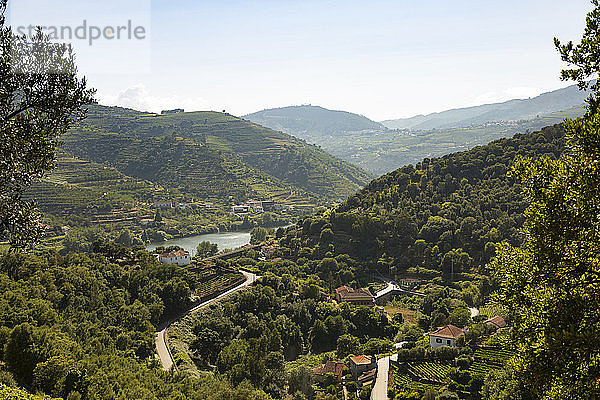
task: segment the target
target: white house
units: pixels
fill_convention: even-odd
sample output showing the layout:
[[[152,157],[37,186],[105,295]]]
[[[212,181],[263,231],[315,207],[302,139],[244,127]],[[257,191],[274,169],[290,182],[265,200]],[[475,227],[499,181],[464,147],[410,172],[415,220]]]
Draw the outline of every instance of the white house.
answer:
[[[182,266],[189,265],[191,262],[191,258],[189,252],[182,250],[170,251],[172,252],[163,253],[159,255],[159,262],[167,264],[176,264]]]
[[[435,331],[428,334],[430,346],[433,348],[444,346],[448,346],[453,347],[457,338],[464,333],[463,329],[457,327],[453,325],[445,325],[447,326],[440,327]]]

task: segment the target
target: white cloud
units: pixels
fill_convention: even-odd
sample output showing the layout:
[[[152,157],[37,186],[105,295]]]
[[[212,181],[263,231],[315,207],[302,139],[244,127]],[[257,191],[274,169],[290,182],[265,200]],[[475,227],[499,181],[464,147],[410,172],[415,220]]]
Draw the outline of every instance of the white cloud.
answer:
[[[209,104],[207,100],[201,97],[181,97],[176,95],[160,96],[152,94],[144,85],[139,84],[131,86],[114,95],[99,92],[97,96],[99,103],[103,105],[114,105],[133,109],[141,111],[158,112],[165,109],[182,108],[188,111],[209,110]]]

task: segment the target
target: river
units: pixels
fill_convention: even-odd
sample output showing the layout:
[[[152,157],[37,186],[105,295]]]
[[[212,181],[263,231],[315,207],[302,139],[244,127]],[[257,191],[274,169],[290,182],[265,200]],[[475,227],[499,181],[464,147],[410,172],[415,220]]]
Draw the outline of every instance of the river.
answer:
[[[195,255],[197,245],[203,241],[208,241],[217,244],[219,251],[226,249],[234,249],[250,243],[250,235],[249,231],[241,231],[237,232],[224,232],[205,234],[168,240],[164,242],[147,244],[146,249],[151,251],[160,246],[166,247],[175,245],[180,247],[189,252],[192,257]]]

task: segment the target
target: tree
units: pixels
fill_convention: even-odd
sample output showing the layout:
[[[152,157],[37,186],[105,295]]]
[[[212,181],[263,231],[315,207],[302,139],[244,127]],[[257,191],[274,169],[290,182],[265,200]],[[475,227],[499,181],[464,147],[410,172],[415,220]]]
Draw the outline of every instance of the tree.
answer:
[[[40,178],[54,166],[55,150],[58,144],[57,138],[65,132],[72,124],[86,116],[81,106],[93,102],[94,90],[87,89],[85,79],[78,79],[73,55],[68,45],[51,43],[39,30],[33,38],[16,37],[5,23],[7,0],[0,0],[0,121],[0,141],[2,145],[0,149],[0,234],[6,234],[14,247],[22,247],[35,238],[37,231],[37,217],[34,203],[23,199],[23,192],[36,179]]]
[[[536,161],[525,158],[518,159],[511,173],[521,178],[530,205],[526,212],[525,232],[527,238],[522,248],[514,248],[507,244],[500,245],[493,266],[501,282],[500,301],[512,312],[514,325],[511,331],[511,339],[519,350],[516,362],[517,372],[527,390],[531,391],[535,398],[560,399],[587,399],[600,397],[598,378],[600,371],[600,344],[597,339],[597,331],[600,321],[600,234],[598,227],[600,216],[600,203],[597,196],[600,191],[600,113],[598,105],[598,85],[592,86],[595,91],[589,98],[586,114],[581,118],[564,123],[568,134],[568,151],[558,160],[544,158]],[[556,39],[557,47],[565,61],[575,65],[576,69],[562,71],[562,77],[577,79],[583,88],[588,84],[584,81],[599,69],[600,47],[597,40],[600,21],[600,8],[598,0],[594,0],[595,9],[588,15],[586,29],[581,44],[575,46],[570,42],[564,46]]]
[[[351,335],[346,334],[339,337],[337,341],[337,355],[339,358],[343,358],[351,354],[358,354],[360,347],[360,343],[359,339]]]
[[[313,387],[314,377],[312,371],[304,365],[301,365],[297,368],[293,369],[289,372],[288,381],[288,391],[290,394],[294,394],[298,392],[302,393],[305,397],[305,398],[310,399],[314,398],[315,392]]]
[[[41,356],[34,340],[34,328],[28,323],[23,323],[15,327],[12,331],[5,347],[5,360],[11,371],[20,380],[22,384],[31,384],[34,369],[37,362],[40,361]]]
[[[202,258],[204,258],[212,256],[218,253],[218,245],[212,243],[208,241],[203,241],[198,244],[196,251],[196,255]]]
[[[457,307],[450,313],[449,318],[449,322],[454,325],[460,327],[465,327],[468,323],[470,319],[470,312],[467,308]]]
[[[250,232],[251,238],[250,243],[253,244],[257,244],[261,243],[266,240],[268,234],[268,230],[266,228],[260,227],[254,227]]]

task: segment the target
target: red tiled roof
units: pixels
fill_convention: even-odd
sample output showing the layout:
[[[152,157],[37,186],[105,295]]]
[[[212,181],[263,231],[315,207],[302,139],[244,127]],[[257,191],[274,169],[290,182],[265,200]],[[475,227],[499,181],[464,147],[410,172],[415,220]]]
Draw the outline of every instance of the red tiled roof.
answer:
[[[372,362],[372,356],[358,355],[360,356],[357,356],[351,357],[352,362],[356,364],[356,365],[363,364],[371,364]]]
[[[338,362],[328,361],[324,364],[319,365],[312,370],[315,375],[324,375],[328,373],[331,373],[337,376],[341,374],[345,366],[343,362]]]
[[[339,294],[343,292],[347,292],[353,289],[349,287],[344,285],[345,286],[338,287],[336,290],[336,294]]]
[[[339,295],[342,301],[348,299],[348,300],[352,299],[356,300],[361,299],[373,300],[373,296],[368,289],[361,289],[363,288],[355,289],[351,288],[347,286],[341,286],[336,289],[336,294]]]
[[[453,325],[445,325],[447,326],[440,327],[435,331],[428,334],[431,336],[441,337],[446,338],[451,338],[455,339],[457,338],[464,333],[463,329],[457,327]]]
[[[506,326],[506,322],[505,322],[504,318],[503,318],[499,316],[495,316],[485,321],[485,323],[490,323],[498,327],[498,328],[502,328]]]
[[[181,256],[189,256],[189,252],[182,250],[176,250],[174,251],[163,253],[160,254],[160,257],[167,258],[169,258]]]

